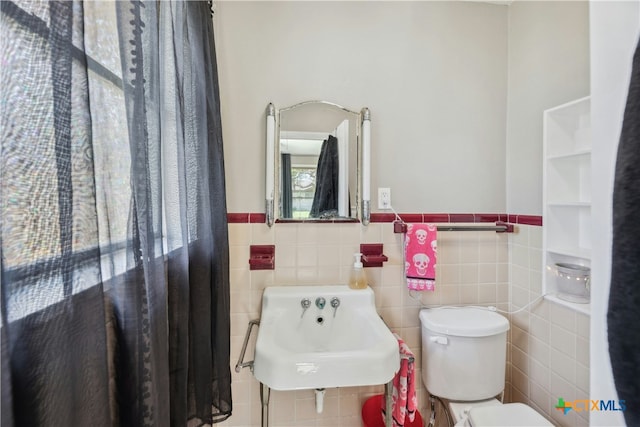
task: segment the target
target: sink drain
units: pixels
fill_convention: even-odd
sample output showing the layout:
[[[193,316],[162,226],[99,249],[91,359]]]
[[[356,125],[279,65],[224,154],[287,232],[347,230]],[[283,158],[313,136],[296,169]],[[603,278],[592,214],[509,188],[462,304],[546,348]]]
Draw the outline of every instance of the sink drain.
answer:
[[[316,321],[319,325],[323,324],[324,320],[325,319],[321,316],[317,317]]]

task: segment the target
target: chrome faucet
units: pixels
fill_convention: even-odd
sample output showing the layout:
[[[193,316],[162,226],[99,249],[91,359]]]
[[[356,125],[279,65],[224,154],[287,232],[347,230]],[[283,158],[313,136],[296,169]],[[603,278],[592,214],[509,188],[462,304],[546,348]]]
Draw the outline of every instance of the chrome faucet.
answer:
[[[335,317],[337,310],[340,304],[340,302],[339,298],[335,297],[334,297],[330,300],[330,304],[333,309],[334,309],[333,314],[334,318]]]
[[[326,303],[326,302],[325,298],[321,297],[317,297],[315,301],[316,306],[320,309],[322,309],[325,307]]]
[[[301,319],[304,315],[304,314],[311,304],[311,301],[307,298],[303,298],[301,301],[301,306],[303,309],[301,316]]]

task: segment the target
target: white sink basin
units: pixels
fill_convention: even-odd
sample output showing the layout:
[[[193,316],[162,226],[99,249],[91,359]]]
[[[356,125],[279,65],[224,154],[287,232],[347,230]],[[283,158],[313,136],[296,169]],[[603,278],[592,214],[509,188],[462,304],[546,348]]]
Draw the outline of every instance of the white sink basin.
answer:
[[[391,380],[399,368],[400,361],[397,340],[381,319],[376,311],[373,291],[369,288],[361,290],[353,290],[345,285],[312,286],[278,286],[265,289],[262,300],[262,311],[255,350],[254,365],[254,376],[262,383],[276,390],[288,390],[385,384]],[[325,298],[326,304],[322,310],[316,306],[317,298]],[[312,305],[304,312],[300,302],[307,298]],[[339,298],[340,304],[335,310],[331,305],[332,298]]]

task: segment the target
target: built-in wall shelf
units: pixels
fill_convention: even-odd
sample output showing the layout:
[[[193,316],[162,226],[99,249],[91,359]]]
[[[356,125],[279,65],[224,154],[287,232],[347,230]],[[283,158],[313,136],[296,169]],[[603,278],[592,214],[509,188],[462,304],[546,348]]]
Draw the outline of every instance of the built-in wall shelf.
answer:
[[[591,250],[582,248],[568,247],[561,248],[561,247],[546,248],[546,250],[551,258],[555,256],[559,258],[557,262],[569,262],[572,260],[564,260],[560,259],[562,257],[568,258],[591,259]]]
[[[581,313],[589,314],[590,304],[574,303],[558,297],[558,276],[555,267],[557,263],[568,263],[591,267],[591,137],[590,96],[543,111],[543,215],[544,219],[543,236],[543,289],[547,300],[569,307]]]
[[[580,157],[583,156],[590,156],[591,154],[591,149],[579,149],[577,150],[572,152],[561,154],[549,156],[547,159],[550,161],[554,161],[563,159]]]
[[[550,207],[581,207],[588,208],[592,207],[590,202],[570,202],[566,201],[568,202],[549,202],[548,205]]]
[[[563,306],[567,307],[577,312],[584,314],[588,316],[590,315],[590,304],[582,304],[570,302],[560,298],[555,294],[548,294],[543,297],[547,300],[557,304]]]

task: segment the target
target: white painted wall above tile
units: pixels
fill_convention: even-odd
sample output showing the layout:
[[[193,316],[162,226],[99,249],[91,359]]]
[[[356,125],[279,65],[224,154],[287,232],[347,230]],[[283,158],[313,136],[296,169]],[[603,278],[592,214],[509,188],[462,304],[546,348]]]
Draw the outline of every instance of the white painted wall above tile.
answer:
[[[264,110],[270,101],[280,108],[311,99],[329,100],[355,110],[368,106],[372,115],[372,188],[389,187],[393,191],[393,206],[398,211],[463,212],[505,212],[505,149],[507,66],[507,7],[484,3],[462,2],[243,2],[221,1],[214,16],[222,111],[228,207],[231,212],[260,212],[264,210]]]

